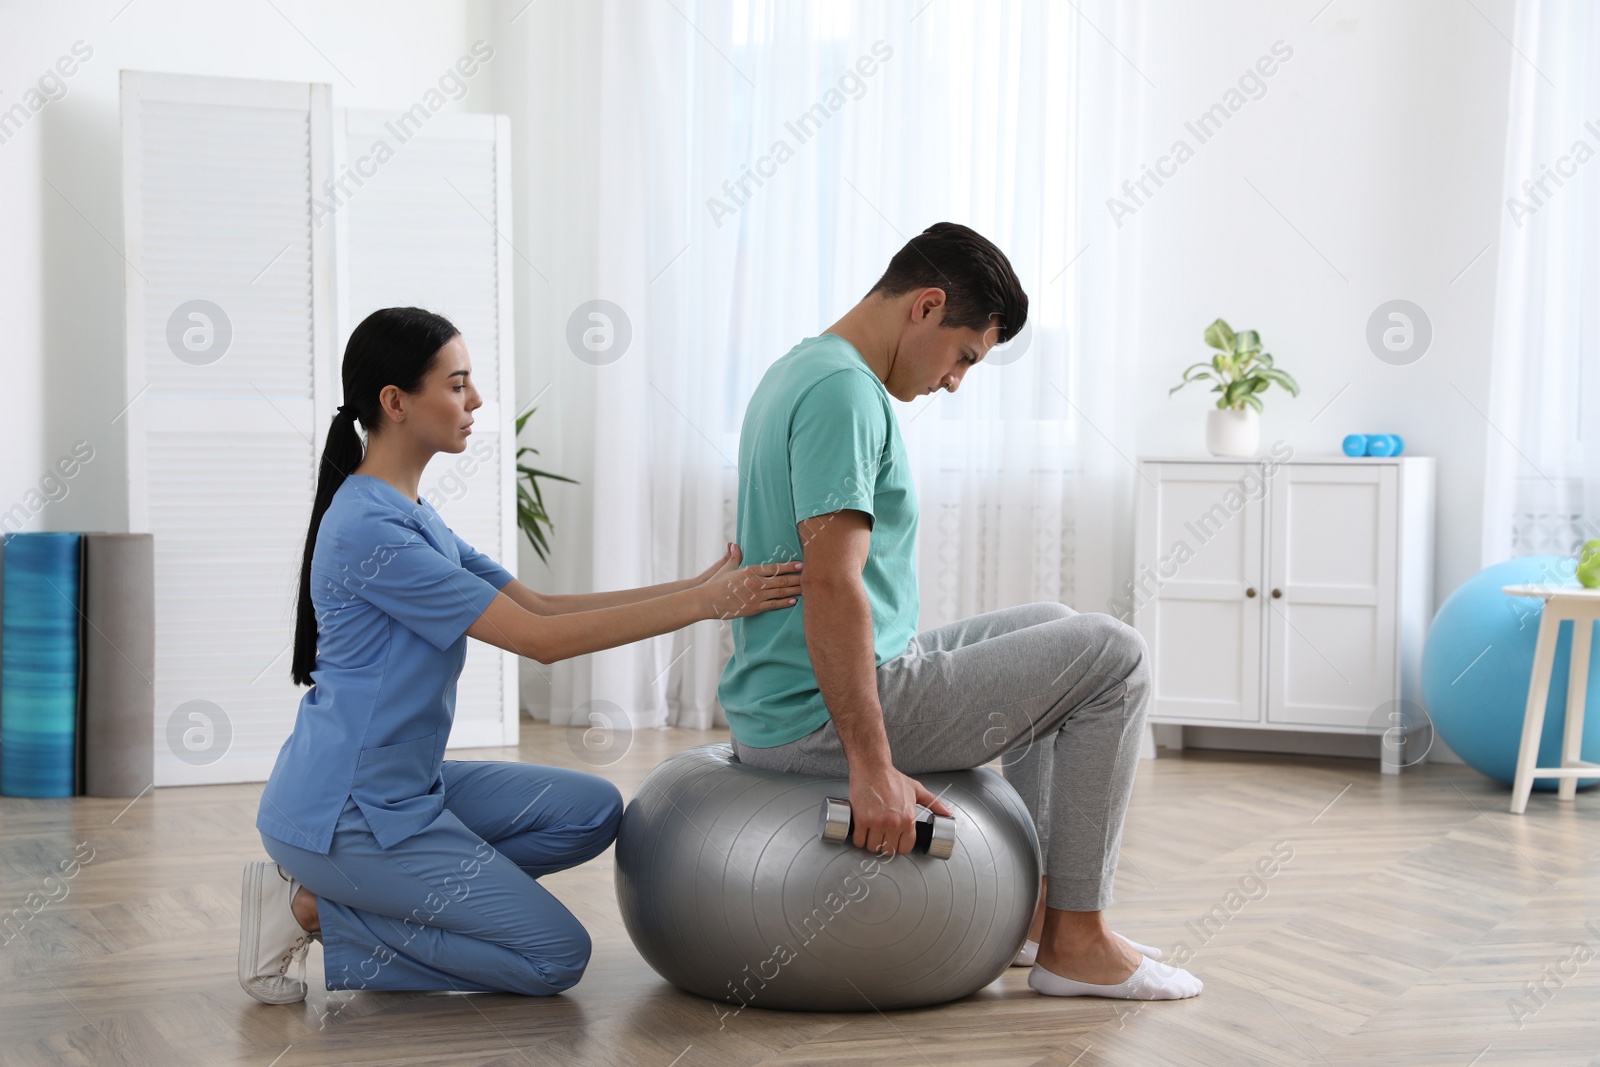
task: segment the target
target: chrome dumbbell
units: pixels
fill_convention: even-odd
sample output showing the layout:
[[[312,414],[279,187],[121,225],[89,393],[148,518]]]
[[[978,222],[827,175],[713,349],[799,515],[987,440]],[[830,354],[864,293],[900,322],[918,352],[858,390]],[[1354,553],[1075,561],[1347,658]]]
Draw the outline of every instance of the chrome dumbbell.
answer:
[[[937,815],[925,807],[917,805],[915,851],[937,859],[946,860],[950,858],[955,845],[955,820],[951,817]],[[823,801],[820,812],[819,835],[823,841],[838,844],[848,844],[853,838],[854,824],[849,799],[829,797]]]

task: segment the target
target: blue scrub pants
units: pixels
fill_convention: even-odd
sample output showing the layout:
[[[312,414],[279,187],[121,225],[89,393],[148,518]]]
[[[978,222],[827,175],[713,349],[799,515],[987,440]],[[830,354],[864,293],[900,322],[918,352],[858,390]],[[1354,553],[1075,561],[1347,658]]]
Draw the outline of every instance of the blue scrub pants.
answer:
[[[623,805],[616,787],[601,777],[569,770],[511,762],[443,761],[444,811],[427,828],[385,850],[379,847],[356,803],[348,798],[335,830],[329,854],[323,855],[261,835],[269,856],[318,897],[327,990],[497,991],[546,996],[568,989],[580,979],[591,955],[591,940],[579,921],[535,878],[588,861],[609,846],[618,831]]]

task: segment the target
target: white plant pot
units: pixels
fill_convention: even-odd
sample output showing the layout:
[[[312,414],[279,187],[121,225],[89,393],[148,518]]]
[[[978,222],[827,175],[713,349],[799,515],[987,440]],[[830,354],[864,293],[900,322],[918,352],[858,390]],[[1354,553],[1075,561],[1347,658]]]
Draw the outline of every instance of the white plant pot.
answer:
[[[1258,448],[1260,432],[1258,413],[1252,408],[1247,407],[1239,410],[1214,408],[1208,411],[1206,429],[1207,446],[1211,454],[1219,456],[1246,457],[1254,455]]]

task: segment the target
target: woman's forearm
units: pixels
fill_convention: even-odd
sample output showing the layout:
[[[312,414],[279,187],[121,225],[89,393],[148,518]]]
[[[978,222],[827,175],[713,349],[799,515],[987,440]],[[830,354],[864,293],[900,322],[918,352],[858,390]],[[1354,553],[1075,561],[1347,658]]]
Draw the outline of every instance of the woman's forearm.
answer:
[[[588,611],[568,612],[560,622],[525,610],[502,592],[467,630],[467,635],[542,663],[550,663],[668,633],[712,616],[706,594],[700,590],[687,589],[626,605],[613,605]]]
[[[514,581],[508,582],[467,630],[467,635],[545,664],[667,633],[703,620],[739,618],[757,612],[792,607],[801,595],[801,562],[765,564],[707,578],[626,591],[627,601],[581,611],[567,610],[559,621],[551,617],[548,600]],[[662,595],[633,598],[664,589],[673,590]],[[530,608],[518,597],[531,599],[539,606]],[[596,594],[599,599],[618,594]]]
[[[594,593],[557,595],[543,594],[541,601],[545,614],[555,615],[589,611],[632,604],[665,596],[690,588],[696,584],[691,578],[647,587]]]
[[[570,609],[560,624],[550,624],[545,647],[548,662],[565,659],[675,631],[706,617],[701,597],[680,590],[659,596],[597,606],[586,610]],[[614,594],[594,594],[601,597]]]

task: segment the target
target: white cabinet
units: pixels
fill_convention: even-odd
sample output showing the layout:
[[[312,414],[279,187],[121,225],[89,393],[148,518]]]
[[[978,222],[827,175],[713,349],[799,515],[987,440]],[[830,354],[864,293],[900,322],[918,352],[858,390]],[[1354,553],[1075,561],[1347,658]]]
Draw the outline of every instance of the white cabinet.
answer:
[[[1147,458],[1140,461],[1135,577],[1124,591],[1154,659],[1150,723],[1354,734],[1382,734],[1407,721],[1401,701],[1419,703],[1422,643],[1432,606],[1434,461],[1427,457],[1355,458],[1329,456],[1304,459]],[[1393,772],[1397,745],[1385,745],[1385,771]]]

